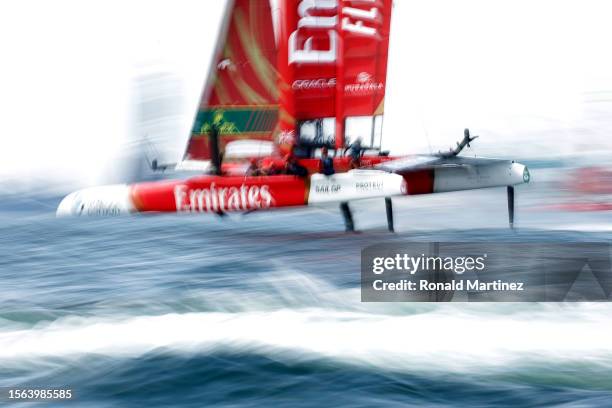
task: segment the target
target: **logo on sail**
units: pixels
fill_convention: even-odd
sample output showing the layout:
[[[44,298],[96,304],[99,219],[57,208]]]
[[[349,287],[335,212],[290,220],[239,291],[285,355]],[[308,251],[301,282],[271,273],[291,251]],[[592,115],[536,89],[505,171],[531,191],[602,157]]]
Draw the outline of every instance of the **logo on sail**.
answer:
[[[385,86],[383,82],[374,82],[373,79],[374,79],[373,75],[367,72],[362,72],[357,75],[355,83],[345,85],[345,92],[352,94],[366,94],[384,90]],[[332,89],[336,87],[337,82],[337,78],[321,78],[317,79],[302,79],[294,81],[292,87],[295,90],[315,90]]]
[[[357,82],[360,83],[366,83],[371,82],[372,78],[372,75],[367,72],[362,72],[357,75]]]
[[[206,134],[212,131],[212,125],[215,124],[217,125],[221,134],[232,134],[239,133],[239,130],[236,124],[232,122],[225,119],[225,112],[222,110],[215,110],[210,121],[203,123],[200,129],[200,134]]]
[[[325,1],[303,0],[298,4],[297,11],[300,18],[297,25],[297,29],[289,35],[289,64],[297,63],[316,64],[333,64],[337,61],[338,45],[338,34],[336,30],[339,24],[341,31],[355,35],[372,38],[378,38],[378,25],[381,15],[380,10],[376,7],[362,8],[350,1],[345,0],[339,1],[329,0]],[[341,22],[338,15],[329,15],[339,10],[343,13]],[[371,5],[377,5],[374,1],[367,0],[362,2]],[[316,46],[316,44],[326,43],[328,47],[322,46]],[[348,2],[352,6],[345,6]]]
[[[293,82],[292,87],[295,90],[301,90],[318,89],[316,90],[325,89],[332,89],[336,87],[336,78],[320,78],[318,79],[307,79],[297,80]]]
[[[291,145],[295,144],[296,140],[296,132],[293,130],[285,130],[281,131],[278,137],[278,144],[282,145],[286,144],[287,145]]]
[[[385,85],[381,82],[374,82],[374,78],[373,75],[367,72],[360,72],[356,77],[355,83],[345,85],[345,92],[349,94],[368,94],[373,93],[379,91],[384,91]]]
[[[224,70],[236,71],[236,67],[234,63],[230,60],[232,59],[226,58],[228,59],[224,59],[218,63],[217,67],[218,69],[223,71]]]

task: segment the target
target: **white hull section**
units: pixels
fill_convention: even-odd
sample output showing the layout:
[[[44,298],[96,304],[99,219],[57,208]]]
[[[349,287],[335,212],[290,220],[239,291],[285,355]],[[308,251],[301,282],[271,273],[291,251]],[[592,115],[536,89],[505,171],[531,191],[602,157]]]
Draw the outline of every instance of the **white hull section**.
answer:
[[[439,167],[434,170],[434,193],[446,192],[494,187],[511,186],[529,182],[529,173],[525,165],[509,162],[499,164],[480,166],[463,166]]]
[[[112,185],[110,186],[95,187],[77,191],[70,194],[63,199],[58,207],[56,214],[58,217],[67,216],[114,216],[131,214],[135,211],[130,196],[130,190],[128,185]]]
[[[403,177],[399,175],[376,170],[354,170],[346,173],[341,173],[329,176],[318,174],[312,175],[310,182],[309,196],[308,203],[309,205],[381,197],[403,195],[407,193],[406,183]]]

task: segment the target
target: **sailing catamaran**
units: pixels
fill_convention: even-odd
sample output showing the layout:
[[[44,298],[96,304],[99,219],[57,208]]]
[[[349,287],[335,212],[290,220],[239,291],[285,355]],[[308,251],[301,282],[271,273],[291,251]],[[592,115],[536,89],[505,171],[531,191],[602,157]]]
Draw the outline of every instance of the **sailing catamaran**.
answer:
[[[463,157],[459,153],[475,139],[465,130],[463,139],[455,149],[437,154],[393,157],[381,150],[392,0],[280,0],[274,8],[268,0],[234,0],[229,2],[212,66],[201,98],[184,159],[174,167],[178,170],[197,172],[192,178],[89,188],[72,193],[63,199],[57,210],[57,215],[114,215],[148,212],[208,213],[245,212],[332,203],[339,203],[347,230],[355,230],[349,201],[383,197],[386,201],[388,228],[393,231],[392,197],[506,186],[510,226],[514,219],[514,186],[530,181],[527,167],[510,160]],[[299,175],[289,171],[251,171],[266,162],[279,170],[290,162],[305,170]],[[322,175],[321,150],[330,151],[335,174]],[[153,170],[168,168],[154,163]]]

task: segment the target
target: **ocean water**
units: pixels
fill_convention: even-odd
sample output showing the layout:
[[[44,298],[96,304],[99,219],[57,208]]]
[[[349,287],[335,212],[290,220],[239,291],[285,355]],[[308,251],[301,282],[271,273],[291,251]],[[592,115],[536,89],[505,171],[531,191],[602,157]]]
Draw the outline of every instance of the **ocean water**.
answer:
[[[517,230],[508,230],[504,189],[395,200],[398,234],[385,232],[384,204],[375,200],[354,204],[358,234],[345,234],[337,208],[295,210],[219,218],[212,216],[144,216],[120,218],[56,219],[53,210],[61,197],[4,195],[0,212],[0,387],[72,388],[74,401],[29,403],[0,401],[1,406],[155,407],[252,406],[340,407],[401,406],[536,406],[583,407],[612,405],[612,307],[606,303],[369,304],[360,302],[360,249],[375,243],[417,241],[610,242],[610,213],[556,213],[541,208],[552,199],[561,200],[561,195],[536,184],[518,189]]]

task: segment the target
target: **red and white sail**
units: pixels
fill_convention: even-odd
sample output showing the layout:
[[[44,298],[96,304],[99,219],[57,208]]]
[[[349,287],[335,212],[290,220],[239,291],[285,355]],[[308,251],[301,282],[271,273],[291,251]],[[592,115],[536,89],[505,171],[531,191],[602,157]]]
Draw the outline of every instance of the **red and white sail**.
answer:
[[[210,160],[208,135],[213,121],[219,120],[221,129],[220,143],[222,150],[228,142],[241,139],[264,140],[272,140],[278,120],[278,79],[276,67],[277,55],[271,11],[269,0],[229,0],[225,21],[221,28],[217,50],[192,128],[192,133],[185,155],[185,160]]]
[[[329,142],[332,138],[337,147],[345,146],[345,136],[353,140],[359,138],[365,146],[379,146],[385,94],[392,0],[280,0],[280,36],[278,62],[280,78],[280,133],[278,141],[282,145],[292,143],[292,137],[305,135],[314,122],[323,132],[324,141]]]

